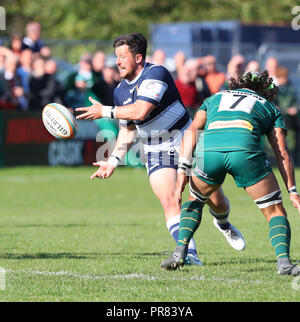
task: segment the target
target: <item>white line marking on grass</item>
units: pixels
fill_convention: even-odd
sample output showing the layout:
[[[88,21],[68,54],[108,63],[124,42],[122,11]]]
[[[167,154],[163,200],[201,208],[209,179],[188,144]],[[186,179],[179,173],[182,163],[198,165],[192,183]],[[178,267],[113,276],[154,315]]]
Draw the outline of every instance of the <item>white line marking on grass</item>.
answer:
[[[53,276],[60,276],[73,277],[81,279],[93,280],[102,279],[134,279],[134,278],[138,279],[153,280],[158,278],[154,277],[153,277],[142,274],[136,274],[136,273],[120,275],[100,275],[84,274],[74,273],[66,271],[61,271],[53,272],[49,271],[23,270],[6,270],[6,272],[11,273],[17,273],[15,274],[21,273],[31,275]]]
[[[42,173],[38,175],[33,174],[25,175],[14,175],[4,176],[1,178],[2,182],[20,183],[41,182],[59,180],[59,181],[72,180],[77,180],[82,179],[86,180],[89,176],[81,173],[77,174],[66,173],[64,174],[42,174]]]
[[[104,280],[108,279],[119,280],[136,279],[152,281],[197,281],[218,282],[246,284],[255,284],[270,285],[276,283],[275,281],[248,280],[236,279],[225,278],[217,277],[206,277],[202,275],[194,275],[189,277],[171,276],[167,276],[163,277],[159,276],[151,276],[139,273],[135,273],[118,275],[102,275],[82,274],[66,271],[59,271],[55,272],[51,271],[25,270],[6,270],[6,273],[25,274],[30,275],[53,276],[62,276],[81,279],[90,280]]]

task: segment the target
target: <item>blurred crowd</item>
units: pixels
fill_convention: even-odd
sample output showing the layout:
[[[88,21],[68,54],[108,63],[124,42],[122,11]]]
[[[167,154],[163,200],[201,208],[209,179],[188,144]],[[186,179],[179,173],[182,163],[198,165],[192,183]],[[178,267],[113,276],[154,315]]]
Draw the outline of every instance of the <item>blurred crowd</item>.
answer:
[[[237,78],[241,73],[248,72],[260,72],[267,70],[274,82],[279,88],[279,92],[274,103],[279,108],[285,119],[286,125],[293,137],[293,143],[291,148],[293,155],[294,163],[299,166],[300,164],[300,107],[298,97],[296,90],[289,78],[289,70],[283,66],[280,66],[278,60],[274,57],[269,57],[266,61],[265,66],[260,66],[260,62],[253,60],[247,62],[242,55],[234,55],[228,63],[226,73],[219,68],[217,59],[212,55],[208,55],[204,57],[192,58],[186,59],[184,52],[178,52],[174,58],[175,68],[174,79],[184,104],[187,108],[192,118],[204,99],[221,90],[227,89],[228,81],[232,78]],[[163,65],[168,63],[163,51],[157,50],[153,55],[151,61]]]
[[[26,27],[26,37],[14,33],[11,37],[9,46],[0,46],[0,109],[21,110],[41,110],[47,103],[52,102],[62,103],[72,108],[88,104],[87,97],[91,96],[99,100],[103,103],[109,105],[113,105],[113,89],[116,87],[120,80],[115,64],[110,60],[106,60],[105,52],[99,51],[93,54],[87,53],[81,56],[75,70],[69,71],[69,74],[63,82],[57,80],[58,62],[52,55],[50,48],[44,45],[41,39],[41,25],[37,22],[29,22]]]
[[[0,46],[0,109],[41,110],[48,102],[58,102],[72,108],[89,105],[88,97],[92,96],[106,105],[113,105],[113,91],[120,81],[119,75],[114,61],[108,58],[104,52],[100,51],[92,54],[86,53],[80,57],[76,69],[70,73],[64,82],[59,82],[57,76],[58,65],[50,50],[41,39],[41,25],[37,22],[29,22],[26,27],[26,35],[12,34],[8,47]],[[300,163],[297,153],[300,149],[300,121],[299,104],[295,89],[290,81],[288,71],[284,66],[280,66],[275,57],[268,57],[265,66],[260,66],[258,61],[246,61],[242,55],[236,55],[228,62],[226,72],[222,71],[216,58],[212,54],[204,57],[188,58],[179,50],[172,59],[172,68],[164,51],[159,49],[147,57],[147,61],[167,67],[173,75],[176,85],[181,95],[184,104],[192,117],[205,98],[223,89],[227,89],[227,81],[232,77],[236,78],[240,73],[248,71],[259,71],[267,70],[274,81],[279,87],[279,93],[275,103],[284,116],[288,127],[295,133],[294,161],[298,164]]]

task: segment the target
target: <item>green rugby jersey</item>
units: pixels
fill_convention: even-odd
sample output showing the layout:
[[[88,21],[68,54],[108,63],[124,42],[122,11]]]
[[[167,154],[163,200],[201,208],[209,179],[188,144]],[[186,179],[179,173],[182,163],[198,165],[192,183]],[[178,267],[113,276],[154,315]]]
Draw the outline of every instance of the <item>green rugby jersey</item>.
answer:
[[[262,151],[260,143],[262,135],[268,134],[275,127],[286,129],[283,118],[279,110],[270,102],[255,92],[247,89],[241,89],[237,90],[225,90],[217,93],[206,99],[199,109],[207,112],[207,120],[204,131],[201,136],[200,142],[200,146],[196,146],[198,151],[226,151],[226,152],[243,150],[254,151]]]

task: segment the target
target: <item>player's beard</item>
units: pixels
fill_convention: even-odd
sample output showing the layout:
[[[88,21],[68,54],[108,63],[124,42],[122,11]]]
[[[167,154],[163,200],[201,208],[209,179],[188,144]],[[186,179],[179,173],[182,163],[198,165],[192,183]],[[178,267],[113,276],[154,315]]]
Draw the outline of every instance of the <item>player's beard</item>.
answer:
[[[136,74],[135,70],[132,70],[131,72],[126,69],[121,71],[120,72],[120,67],[119,69],[119,73],[121,78],[124,79],[128,80],[129,81],[133,80],[136,76]]]

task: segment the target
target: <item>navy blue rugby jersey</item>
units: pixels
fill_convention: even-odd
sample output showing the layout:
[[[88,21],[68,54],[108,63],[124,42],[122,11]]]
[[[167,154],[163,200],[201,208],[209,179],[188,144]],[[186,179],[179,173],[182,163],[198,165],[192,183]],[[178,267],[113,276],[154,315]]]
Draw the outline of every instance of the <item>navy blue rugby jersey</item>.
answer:
[[[122,106],[132,104],[138,99],[148,101],[156,106],[144,121],[132,121],[120,120],[120,126],[128,126],[134,123],[138,133],[144,146],[145,150],[169,149],[175,145],[180,146],[183,132],[190,124],[191,120],[187,111],[183,104],[179,93],[172,77],[168,70],[164,66],[146,63],[140,74],[134,80],[130,81],[125,79],[115,88],[114,93],[115,106]]]

